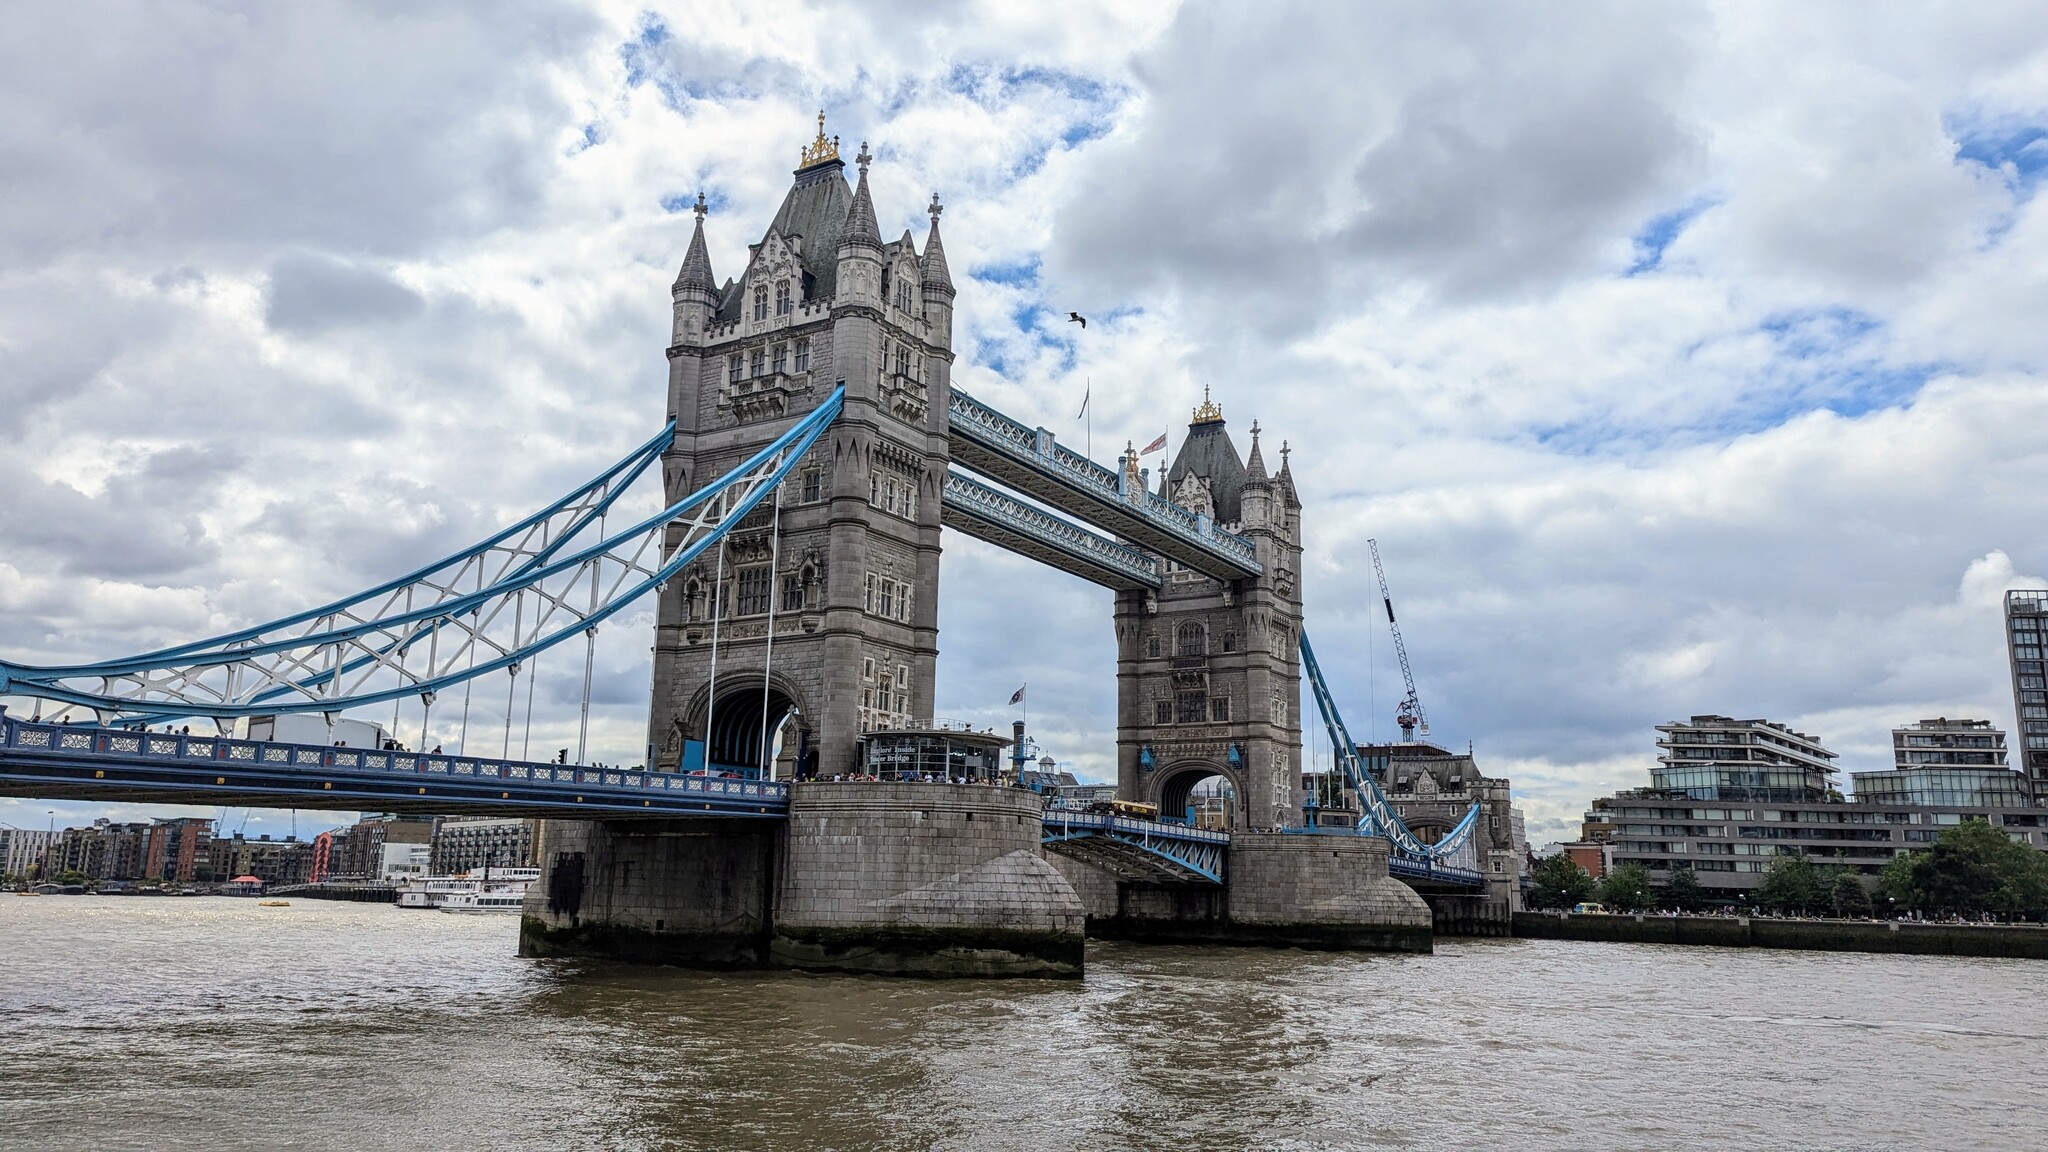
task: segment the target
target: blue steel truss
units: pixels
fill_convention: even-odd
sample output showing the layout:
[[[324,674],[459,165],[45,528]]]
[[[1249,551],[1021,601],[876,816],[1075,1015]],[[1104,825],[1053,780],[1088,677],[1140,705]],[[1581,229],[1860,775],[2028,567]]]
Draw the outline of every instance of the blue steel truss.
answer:
[[[1077,518],[1113,532],[1131,542],[1207,575],[1226,580],[1257,575],[1262,571],[1252,541],[1219,528],[1210,517],[1193,512],[1127,481],[1123,474],[1060,445],[1049,430],[1031,428],[955,388],[950,395],[949,424],[955,461]]]
[[[738,816],[775,818],[788,814],[788,786],[776,782],[466,757],[322,746],[19,721],[0,716],[0,794],[62,799],[386,811],[474,812],[571,817],[599,812],[612,817]]]
[[[1337,763],[1359,798],[1363,811],[1358,828],[1369,834],[1383,836],[1392,843],[1394,855],[1414,861],[1446,865],[1466,865],[1476,860],[1472,842],[1480,806],[1476,803],[1450,832],[1433,844],[1424,844],[1409,830],[1370,773],[1366,771],[1326,683],[1304,629],[1298,643],[1303,665],[1336,754]]]
[[[728,474],[609,538],[591,530],[628,484],[645,473],[673,432],[668,429],[584,488],[482,544],[360,596],[244,631],[135,657],[82,665],[39,667],[0,662],[0,693],[93,708],[104,720],[197,716],[224,719],[277,712],[331,712],[418,695],[429,702],[443,688],[499,669],[515,669],[534,654],[593,629],[682,570],[761,503],[793,469],[840,411],[843,387],[773,442]]]
[[[1216,883],[1224,883],[1226,854],[1231,839],[1228,833],[1101,813],[1076,811],[1055,807],[1046,809],[1043,818],[1043,844],[1051,850],[1082,856],[1133,879],[1162,879]],[[1131,875],[1131,864],[1152,875]]]
[[[948,470],[943,491],[942,521],[945,525],[998,546],[1031,557],[1098,584],[1120,590],[1159,588],[1162,583],[1160,560],[973,479],[956,470]]]

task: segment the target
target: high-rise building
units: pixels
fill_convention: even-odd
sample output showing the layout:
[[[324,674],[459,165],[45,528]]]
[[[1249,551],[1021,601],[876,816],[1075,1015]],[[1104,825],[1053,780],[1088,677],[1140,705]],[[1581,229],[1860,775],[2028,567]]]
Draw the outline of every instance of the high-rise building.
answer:
[[[2019,760],[2015,766],[2023,772],[2036,802],[2048,798],[2048,674],[2044,666],[2044,635],[2048,635],[2048,590],[2010,590],[2005,597],[2006,632],[2016,711]]]
[[[146,878],[157,878],[187,883],[217,879],[211,873],[210,843],[212,836],[212,821],[201,817],[182,817],[156,820],[149,826],[144,840],[142,869]]]
[[[1653,789],[1701,800],[1778,802],[1823,801],[1839,794],[1834,780],[1836,754],[1823,747],[1817,739],[1764,719],[1739,720],[1717,715],[1695,715],[1686,723],[1674,722],[1658,726],[1659,765],[1651,769]]]
[[[39,873],[45,852],[56,837],[53,832],[45,830],[22,829],[0,825],[0,875],[26,877],[33,873]]]
[[[1854,798],[1857,803],[2010,808],[2026,807],[2031,799],[2023,776],[2008,767],[2005,734],[1986,720],[1939,718],[1892,730],[1895,764],[1890,771],[1852,773]]]

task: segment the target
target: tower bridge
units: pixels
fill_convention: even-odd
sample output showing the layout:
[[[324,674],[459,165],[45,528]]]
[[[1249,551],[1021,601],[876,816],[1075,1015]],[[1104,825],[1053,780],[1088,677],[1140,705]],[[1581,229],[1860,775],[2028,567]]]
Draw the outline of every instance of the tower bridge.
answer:
[[[15,795],[547,815],[542,880],[530,896],[521,948],[679,962],[945,973],[1077,975],[1083,931],[1136,938],[1427,949],[1432,911],[1416,891],[1493,895],[1472,850],[1473,815],[1427,842],[1411,833],[1357,756],[1307,644],[1300,584],[1304,517],[1285,444],[1272,471],[1256,423],[1244,457],[1207,394],[1155,488],[1132,450],[1107,467],[952,387],[954,298],[934,194],[925,239],[881,237],[861,147],[854,184],[823,126],[738,276],[713,275],[702,199],[671,297],[665,430],[589,483],[500,535],[374,590],[282,621],[123,660],[51,668],[0,662],[0,696],[44,701],[28,722],[0,713],[0,788]],[[1115,591],[1118,795],[1162,818],[1047,809],[1036,792],[949,776],[875,781],[859,770],[861,741],[932,717],[942,528],[970,535]],[[647,594],[658,602],[647,763],[636,770],[234,740],[234,719],[282,710],[325,713],[416,698],[425,718],[440,691],[522,665],[555,645],[590,644],[609,617]],[[1305,791],[1299,696],[1305,674],[1362,813],[1355,827],[1326,828]],[[612,528],[616,501],[658,463],[667,506],[653,517]],[[1197,785],[1221,779],[1229,830],[1194,828],[1189,806]],[[165,736],[138,727],[212,718],[220,736]],[[44,705],[93,716],[93,726],[42,721]]]

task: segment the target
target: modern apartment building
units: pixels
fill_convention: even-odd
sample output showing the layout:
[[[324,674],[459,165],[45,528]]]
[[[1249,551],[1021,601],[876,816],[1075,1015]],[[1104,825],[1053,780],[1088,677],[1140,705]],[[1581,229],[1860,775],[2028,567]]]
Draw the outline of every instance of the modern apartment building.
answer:
[[[443,817],[434,831],[432,842],[432,871],[439,875],[451,875],[489,867],[536,867],[539,862],[536,850],[538,820],[498,817]]]
[[[2000,808],[2024,808],[2032,802],[2024,777],[2007,766],[2006,735],[1986,720],[1938,718],[1893,730],[1894,767],[1887,771],[1852,773],[1854,800],[1861,803]]]
[[[1739,720],[1717,715],[1694,715],[1688,723],[1675,722],[1658,726],[1659,765],[1651,770],[1653,789],[1703,800],[1784,802],[1789,801],[1820,801],[1839,795],[1834,778],[1836,754],[1823,747],[1817,739],[1765,719]]]
[[[1981,818],[2023,843],[2048,852],[2048,808],[2011,803],[2018,790],[2016,774],[1973,758],[1999,752],[2004,737],[1984,721],[1926,721],[1895,732],[1895,753],[1905,764],[1890,771],[1854,774],[1858,795],[1846,799],[1833,786],[1833,754],[1812,738],[1769,721],[1700,716],[1688,723],[1659,725],[1660,764],[1651,770],[1652,786],[1594,800],[1584,825],[1584,842],[1603,847],[1609,864],[1641,863],[1662,884],[1674,864],[1688,864],[1712,898],[1733,899],[1758,886],[1773,857],[1796,854],[1873,877],[1896,855],[1925,848],[1946,827]],[[1961,763],[1921,758],[1943,752]]]
[[[2010,590],[2005,595],[2005,624],[2016,712],[2019,758],[2015,766],[2025,774],[2031,794],[2038,801],[2048,801],[2048,672],[2044,654],[2048,652],[2048,593],[2040,590]]]
[[[45,852],[55,839],[54,832],[40,829],[32,830],[0,825],[0,875],[25,877],[33,873],[39,874]]]

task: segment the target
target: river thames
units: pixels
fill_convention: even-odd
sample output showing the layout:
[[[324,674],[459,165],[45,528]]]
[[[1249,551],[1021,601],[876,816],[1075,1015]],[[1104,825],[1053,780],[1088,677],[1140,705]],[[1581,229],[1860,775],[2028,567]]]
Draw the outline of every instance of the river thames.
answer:
[[[17,897],[0,895],[0,1146],[11,1148],[719,1149],[2036,1148],[2048,1145],[2048,1106],[2037,1087],[2048,1027],[2042,962],[1514,941],[1443,940],[1432,957],[1091,944],[1084,982],[949,982],[785,974],[721,975],[516,959],[516,919],[403,911],[391,906],[194,898]]]

